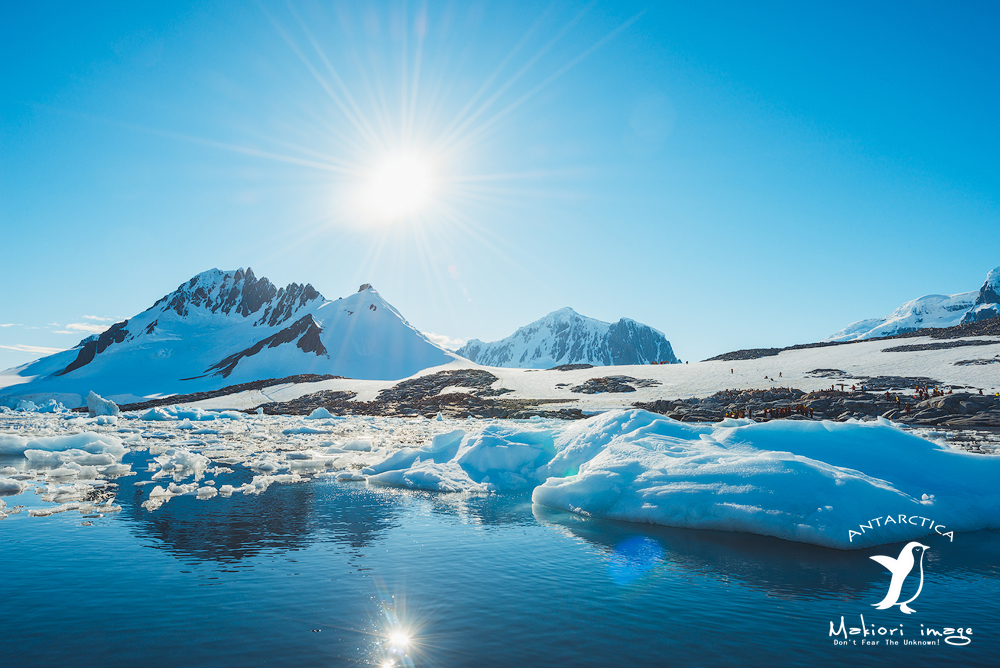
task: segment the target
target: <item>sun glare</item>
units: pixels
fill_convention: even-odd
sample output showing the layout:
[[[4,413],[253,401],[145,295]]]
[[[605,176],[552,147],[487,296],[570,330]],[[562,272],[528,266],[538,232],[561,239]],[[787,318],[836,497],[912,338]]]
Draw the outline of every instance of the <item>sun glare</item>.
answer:
[[[361,203],[363,211],[368,215],[381,221],[396,221],[414,215],[426,206],[433,192],[434,186],[434,179],[428,162],[412,155],[397,155],[387,160],[369,173],[361,193]]]

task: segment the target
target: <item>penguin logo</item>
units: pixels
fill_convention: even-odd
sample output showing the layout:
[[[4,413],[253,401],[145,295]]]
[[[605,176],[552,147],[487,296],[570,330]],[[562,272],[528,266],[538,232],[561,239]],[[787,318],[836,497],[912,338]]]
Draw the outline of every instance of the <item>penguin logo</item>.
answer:
[[[891,572],[891,579],[888,592],[885,597],[879,604],[871,604],[879,610],[887,609],[899,604],[901,612],[908,614],[916,612],[907,605],[917,598],[921,592],[923,584],[923,559],[925,552],[930,547],[916,542],[909,542],[901,551],[897,558],[879,555],[869,557],[886,568]],[[907,600],[901,603],[897,603],[904,581],[908,576],[913,568],[915,560],[914,552],[919,553],[920,573],[920,582],[915,594]]]

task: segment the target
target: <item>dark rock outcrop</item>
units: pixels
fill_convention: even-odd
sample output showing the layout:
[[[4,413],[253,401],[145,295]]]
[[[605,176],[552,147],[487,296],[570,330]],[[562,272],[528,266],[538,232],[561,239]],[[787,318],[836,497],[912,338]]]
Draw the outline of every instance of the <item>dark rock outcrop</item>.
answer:
[[[96,355],[102,353],[111,345],[123,342],[129,334],[127,327],[128,319],[113,325],[99,335],[90,337],[82,342],[76,359],[56,375],[64,375],[93,361]]]
[[[290,343],[298,339],[296,346],[304,352],[312,352],[319,356],[326,355],[327,351],[320,338],[321,329],[310,314],[301,318],[290,326],[274,334],[259,341],[251,347],[230,355],[207,369],[206,373],[228,377],[242,359],[255,355],[260,352],[266,347],[273,348],[286,343]]]
[[[259,407],[267,414],[307,415],[317,408],[324,408],[336,415],[367,415],[393,417],[433,417],[440,413],[451,418],[494,418],[525,419],[536,416],[566,419],[580,419],[586,416],[578,409],[567,408],[550,410],[539,407],[549,403],[565,403],[565,400],[504,399],[499,397],[511,390],[491,387],[499,378],[483,370],[470,369],[445,371],[403,381],[379,393],[375,400],[367,402],[352,400],[354,393],[324,391],[303,396],[289,402],[269,403]],[[468,391],[441,393],[446,389],[453,387]]]
[[[249,390],[259,390],[275,386],[291,384],[317,382],[327,380],[343,379],[342,376],[310,374],[302,374],[281,378],[260,380],[227,386],[217,390],[170,396],[146,401],[119,405],[120,410],[125,411],[147,410],[155,407],[188,403],[205,400]],[[86,412],[88,407],[84,406],[73,410],[77,412]]]
[[[972,307],[963,317],[960,324],[965,324],[987,320],[1000,316],[1000,266],[989,273],[986,280],[980,290],[976,300]]]
[[[846,345],[920,337],[927,337],[943,340],[982,336],[1000,336],[1000,318],[992,318],[944,328],[929,328],[883,337],[845,341],[799,344],[782,348],[747,349],[730,352],[709,358],[703,361],[731,361],[755,359],[777,355],[782,352],[788,351]],[[959,345],[984,345],[997,342],[958,344]],[[899,349],[884,349],[891,352]]]

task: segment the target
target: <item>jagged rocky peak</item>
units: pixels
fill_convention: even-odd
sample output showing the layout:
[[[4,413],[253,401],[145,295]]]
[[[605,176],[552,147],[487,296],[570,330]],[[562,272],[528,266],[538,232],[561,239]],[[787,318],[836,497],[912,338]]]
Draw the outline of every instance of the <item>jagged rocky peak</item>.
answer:
[[[182,317],[188,316],[193,308],[204,309],[214,314],[250,316],[260,314],[254,324],[274,326],[285,321],[304,305],[315,300],[323,300],[322,295],[309,284],[303,285],[292,283],[280,290],[265,277],[257,278],[249,266],[246,270],[224,271],[213,269],[200,273],[181,285],[172,293],[158,300],[152,307],[165,313],[171,311]]]
[[[961,322],[963,324],[984,320],[995,317],[1000,316],[1000,266],[990,271],[980,290],[973,307],[966,313]]]
[[[359,286],[358,293],[362,292],[366,290],[372,290],[373,286],[369,283],[364,283],[360,287]]]

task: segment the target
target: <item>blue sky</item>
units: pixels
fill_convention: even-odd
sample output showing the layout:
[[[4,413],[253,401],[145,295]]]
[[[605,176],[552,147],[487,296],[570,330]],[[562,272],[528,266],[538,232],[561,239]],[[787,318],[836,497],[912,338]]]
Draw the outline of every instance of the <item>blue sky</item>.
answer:
[[[247,267],[279,284],[310,282],[330,299],[370,282],[419,329],[459,339],[495,340],[563,305],[604,321],[628,316],[664,331],[680,358],[694,360],[742,347],[778,346],[818,340],[856,320],[885,314],[904,301],[927,294],[973,291],[1000,262],[1000,129],[998,10],[994,3],[471,3],[252,3],[217,2],[0,3],[0,282],[0,368],[27,362],[44,349],[71,347],[90,331],[138,313],[200,270]],[[431,205],[402,220],[372,223],[349,206],[369,170],[397,151],[432,156],[438,188]]]

